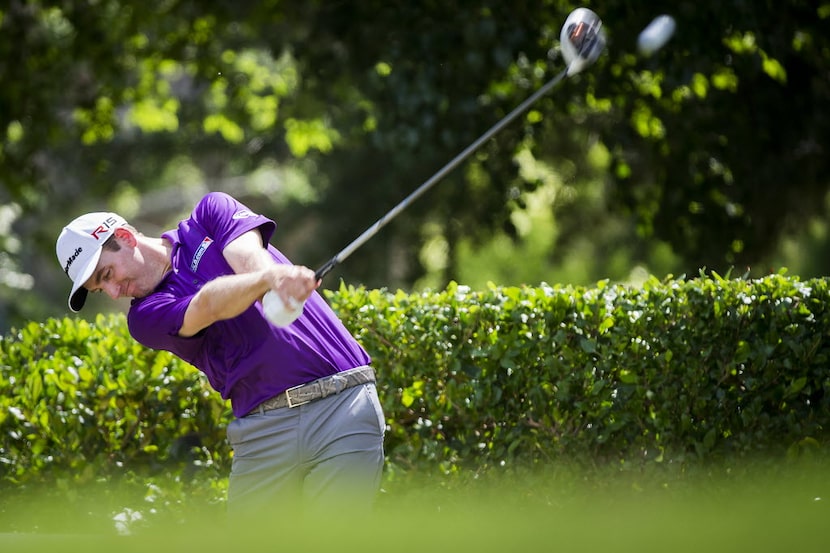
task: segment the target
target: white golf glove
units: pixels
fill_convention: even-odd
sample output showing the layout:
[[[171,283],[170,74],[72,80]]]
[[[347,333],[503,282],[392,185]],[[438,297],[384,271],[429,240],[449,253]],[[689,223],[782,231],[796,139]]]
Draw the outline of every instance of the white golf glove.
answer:
[[[262,303],[265,316],[271,323],[278,327],[284,327],[289,325],[297,319],[303,312],[303,303],[299,302],[295,298],[290,298],[289,305],[286,305],[278,294],[270,289],[263,297]]]

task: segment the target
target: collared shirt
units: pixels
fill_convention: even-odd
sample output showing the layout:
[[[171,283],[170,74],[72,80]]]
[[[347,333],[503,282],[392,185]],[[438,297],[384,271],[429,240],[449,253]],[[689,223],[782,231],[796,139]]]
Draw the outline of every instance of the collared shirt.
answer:
[[[234,273],[221,252],[229,243],[246,232],[258,228],[269,252],[278,263],[290,263],[286,257],[269,243],[276,226],[272,220],[252,212],[235,199],[223,193],[214,192],[205,196],[195,207],[190,217],[162,236],[172,243],[172,269],[153,292],[146,297],[133,299],[128,315],[129,332],[140,343],[150,348],[170,351],[204,372],[212,386],[226,399],[230,399],[235,416],[244,416],[260,403],[291,387],[342,371],[370,363],[370,358],[319,294],[315,291],[305,304],[303,314],[288,327],[276,327],[265,318],[261,303],[257,301],[237,317],[216,322],[192,337],[178,337],[189,302],[204,284],[220,276]]]

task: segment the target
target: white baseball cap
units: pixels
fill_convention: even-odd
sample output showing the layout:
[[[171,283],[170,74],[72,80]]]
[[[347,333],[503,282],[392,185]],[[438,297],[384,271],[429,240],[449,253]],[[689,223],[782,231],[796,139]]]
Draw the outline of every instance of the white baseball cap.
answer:
[[[64,227],[57,240],[56,249],[58,261],[64,271],[69,277],[73,283],[68,302],[69,308],[74,312],[79,312],[85,303],[89,291],[83,286],[93,273],[98,263],[104,242],[113,235],[114,229],[127,225],[126,221],[120,216],[114,213],[106,212],[94,212],[79,217]]]

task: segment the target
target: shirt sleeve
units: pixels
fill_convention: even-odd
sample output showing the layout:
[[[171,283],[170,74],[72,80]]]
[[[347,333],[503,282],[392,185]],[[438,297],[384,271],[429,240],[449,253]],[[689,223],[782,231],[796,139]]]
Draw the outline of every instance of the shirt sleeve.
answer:
[[[252,212],[248,207],[229,195],[221,192],[211,192],[202,199],[193,210],[192,218],[196,223],[207,231],[216,242],[220,249],[224,249],[229,243],[251,229],[259,229],[265,246],[269,243],[277,224],[267,217]]]
[[[201,347],[203,338],[202,333],[186,338],[178,336],[178,331],[183,323],[184,316],[192,296],[184,297],[177,297],[170,293],[160,292],[135,301],[129,311],[127,321],[130,334],[141,344],[152,349],[169,351],[193,364]]]

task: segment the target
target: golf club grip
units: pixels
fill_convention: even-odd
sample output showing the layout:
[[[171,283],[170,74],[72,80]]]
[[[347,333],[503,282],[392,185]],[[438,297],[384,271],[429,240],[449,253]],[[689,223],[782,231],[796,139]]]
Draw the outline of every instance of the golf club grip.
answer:
[[[325,277],[338,263],[338,259],[336,255],[328,261],[315,272],[315,280],[318,281]]]
[[[532,95],[497,122],[477,139],[397,205],[373,224],[347,246],[315,272],[317,280],[321,279],[339,263],[343,261],[373,236],[384,226],[415,200],[480,147],[485,142],[491,138],[498,132],[570,74],[567,67],[541,87]]]

